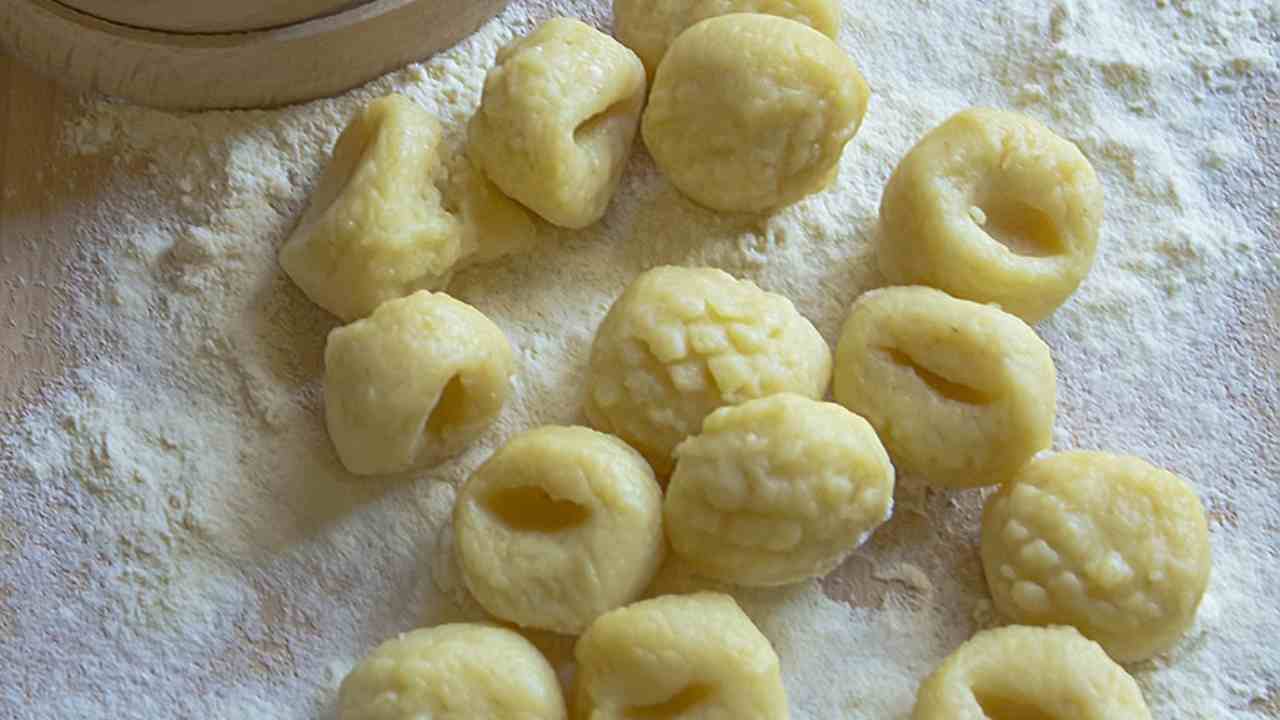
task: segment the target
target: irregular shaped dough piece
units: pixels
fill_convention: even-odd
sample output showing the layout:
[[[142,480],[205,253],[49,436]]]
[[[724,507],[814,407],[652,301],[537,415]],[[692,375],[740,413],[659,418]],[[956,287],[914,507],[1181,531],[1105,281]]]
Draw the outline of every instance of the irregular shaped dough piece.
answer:
[[[341,685],[338,702],[339,720],[472,720],[479,717],[497,720],[564,720],[567,714],[564,699],[556,673],[534,645],[513,631],[481,624],[450,624],[406,633],[379,646],[353,669]]]
[[[714,592],[689,595],[669,595],[643,601],[601,616],[578,641],[575,650],[578,667],[571,714],[577,720],[635,720],[639,718],[733,718],[737,720],[783,720],[789,716],[778,657],[769,642],[729,596]]]
[[[463,252],[456,269],[461,270],[472,265],[486,263],[508,255],[527,251],[537,238],[537,225],[531,213],[523,206],[507,197],[481,172],[474,167],[466,156],[462,154],[455,163],[445,190],[446,207],[457,217],[461,225]]]
[[[840,22],[840,4],[834,0],[614,0],[614,33],[622,43],[637,52],[651,78],[671,43],[686,29],[703,20],[732,13],[755,13],[784,17],[807,25],[835,40],[838,34]]]
[[[785,297],[763,291],[750,281],[740,281],[717,269],[695,269],[665,266],[642,273],[613,305],[597,332],[588,369],[586,414],[593,426],[616,435],[641,452],[660,476],[669,475],[673,463],[671,454],[678,443],[699,431],[704,418],[717,408],[787,391],[813,398],[824,396],[830,378],[832,354],[821,336]]]
[[[704,421],[702,433],[683,442],[675,451],[677,462],[664,503],[667,533],[674,550],[705,576],[746,586],[781,585],[827,574],[889,517],[893,502],[894,471],[886,452],[869,423],[840,406],[786,393],[716,410]]]
[[[1150,715],[1137,684],[1127,672],[1108,657],[1099,646],[1068,627],[1047,628],[1013,626],[979,632],[950,655],[921,685],[911,720],[1150,720]]]
[[[945,487],[962,488],[1002,483],[1040,451],[1050,446],[1056,409],[1056,372],[1047,346],[1024,322],[998,308],[953,298],[941,291],[920,287],[891,287],[867,292],[854,303],[838,344],[834,390],[837,401],[871,421],[900,471],[923,475],[929,483]]]
[[[961,112],[927,134],[899,163],[882,196],[878,260],[883,274],[894,284],[934,286],[958,297],[998,305],[1032,324],[1052,313],[1074,292],[1092,267],[1103,213],[1103,189],[1092,167],[1077,147],[1032,119],[1012,112],[978,108]]]
[[[476,309],[443,293],[421,291],[406,298],[385,303],[368,318],[331,331],[325,351],[325,412],[329,434],[344,465],[353,473],[365,475],[395,473],[429,464],[457,452],[495,419],[509,393],[514,367],[513,349],[500,329]]]
[[[665,552],[662,519],[662,495],[653,473],[640,454],[616,438],[582,427],[546,426],[517,435],[477,470],[460,491],[454,513],[455,545],[466,585],[484,608],[497,617],[520,625],[576,635],[598,616],[633,600],[651,583]]]
[[[1096,452],[1066,452],[1035,460],[989,500],[983,515],[981,549],[984,568],[997,610],[1017,623],[1041,625],[1054,624],[1073,625],[1122,663],[1141,660],[1171,647],[1192,623],[1209,579],[1211,561],[1207,525],[1201,503],[1193,490],[1183,479],[1136,458]]]
[[[445,210],[437,182],[444,179],[437,148],[442,130],[435,118],[405,97],[393,95],[372,102],[343,132],[335,148],[332,160],[296,229],[280,251],[280,262],[285,271],[312,301],[348,322],[366,316],[380,304],[421,289],[436,290],[445,287],[458,261],[466,254],[458,220]]]
[[[608,36],[574,19],[558,18],[546,22],[532,34],[499,50],[496,66],[488,73],[481,105],[471,123],[469,153],[479,168],[504,192],[555,225],[580,229],[601,219],[617,187],[634,140],[645,95],[646,82],[643,66],[633,52]]]
[[[860,127],[870,93],[855,63],[827,36],[799,22],[767,15],[731,14],[704,20],[685,31],[673,42],[656,74],[642,126],[644,140],[660,169],[682,193],[706,207],[722,211],[761,212],[788,205],[827,186],[835,176],[843,149]]]

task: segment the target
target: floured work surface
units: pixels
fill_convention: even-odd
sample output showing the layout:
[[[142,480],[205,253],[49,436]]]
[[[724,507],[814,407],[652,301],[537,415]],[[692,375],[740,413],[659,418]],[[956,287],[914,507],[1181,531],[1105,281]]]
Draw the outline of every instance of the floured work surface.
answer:
[[[33,340],[61,350],[67,368],[24,404],[6,399],[0,443],[0,715],[7,717],[328,717],[341,675],[378,641],[411,627],[482,615],[461,586],[447,538],[454,486],[505,438],[535,424],[581,422],[582,376],[592,335],[608,305],[640,270],[658,264],[715,265],[787,296],[833,342],[852,298],[881,283],[872,256],[880,191],[897,161],[923,132],[963,106],[986,104],[1028,112],[1081,146],[1106,184],[1107,212],[1098,264],[1078,294],[1038,329],[1052,348],[1061,380],[1056,446],[1138,454],[1191,480],[1210,514],[1215,569],[1197,624],[1171,655],[1132,667],[1156,718],[1280,717],[1280,602],[1280,491],[1280,240],[1277,236],[1280,139],[1279,9],[1267,0],[1137,3],[1118,0],[1003,0],[953,16],[943,4],[848,2],[841,40],[875,90],[864,128],[846,151],[835,186],[769,218],[715,215],[683,200],[638,149],[614,205],[601,225],[576,233],[541,227],[536,252],[463,273],[449,290],[495,319],[517,347],[520,368],[513,402],[484,441],[456,460],[409,483],[359,482],[342,472],[323,430],[319,384],[324,336],[336,321],[308,302],[280,271],[274,257],[346,120],[366,101],[391,91],[406,93],[440,116],[456,149],[497,46],[553,14],[573,14],[607,28],[607,2],[520,2],[456,49],[342,98],[274,112],[173,115],[90,99],[65,130],[65,152],[111,170],[98,200],[72,203],[67,281],[53,287],[57,322],[31,329]],[[995,624],[975,548],[981,491],[939,493],[903,477],[893,519],[827,580],[787,589],[733,593],[778,648],[795,717],[902,718],[921,678],[974,630]],[[670,564],[653,592],[705,587]],[[540,636],[537,642],[563,667],[571,641]],[[18,237],[0,248],[4,263],[36,240]]]

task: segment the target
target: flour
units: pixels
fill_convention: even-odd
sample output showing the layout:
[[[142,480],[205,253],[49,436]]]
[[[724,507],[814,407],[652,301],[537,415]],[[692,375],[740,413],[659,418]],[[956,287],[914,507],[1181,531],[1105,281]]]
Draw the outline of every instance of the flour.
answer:
[[[45,399],[0,423],[0,667],[0,717],[115,717],[311,718],[331,716],[336,686],[348,668],[382,638],[424,624],[483,616],[460,584],[448,537],[454,486],[506,437],[536,424],[581,422],[582,379],[594,327],[629,279],[653,264],[715,265],[789,297],[833,343],[852,298],[881,282],[872,258],[880,192],[899,157],[928,129],[964,106],[986,104],[1029,112],[1081,146],[1105,182],[1108,207],[1098,263],[1078,294],[1038,329],[1052,348],[1061,379],[1056,446],[1132,452],[1180,473],[1197,486],[1210,512],[1215,570],[1197,625],[1169,656],[1132,667],[1157,718],[1280,717],[1280,627],[1276,481],[1280,479],[1280,237],[1277,99],[1280,8],[1265,0],[998,0],[965,9],[924,0],[848,2],[841,37],[875,90],[865,126],[846,152],[834,187],[770,218],[714,215],[679,197],[639,149],[604,222],[578,234],[541,226],[535,252],[463,272],[449,290],[498,322],[518,350],[521,368],[512,401],[493,431],[464,455],[410,483],[357,481],[342,471],[324,433],[319,385],[325,334],[337,323],[293,288],[274,260],[345,122],[368,100],[393,91],[408,95],[439,116],[446,128],[446,153],[457,152],[496,48],[552,14],[573,14],[607,28],[608,3],[598,2],[519,2],[458,47],[339,98],[268,112],[174,114],[92,99],[66,131],[70,152],[111,160],[110,185],[86,225],[61,324],[47,335],[78,362]],[[982,492],[941,493],[902,477],[893,519],[828,579],[790,589],[734,592],[780,651],[795,718],[902,718],[923,675],[976,629],[995,624],[975,549]],[[662,592],[707,587],[672,562],[654,587]],[[573,645],[566,639],[537,634],[534,640],[564,667]]]

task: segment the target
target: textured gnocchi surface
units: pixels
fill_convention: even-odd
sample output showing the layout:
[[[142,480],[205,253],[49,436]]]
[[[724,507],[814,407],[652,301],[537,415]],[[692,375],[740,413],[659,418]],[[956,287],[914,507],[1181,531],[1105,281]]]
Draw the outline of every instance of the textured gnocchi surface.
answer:
[[[772,586],[825,575],[868,537],[892,512],[894,472],[887,454],[869,423],[841,406],[791,394],[779,394],[714,411],[704,422],[702,432],[680,444],[675,453],[677,461],[663,506],[672,549],[704,575],[743,586]]]
[[[844,147],[859,129],[869,101],[869,90],[853,60],[827,36],[799,22],[775,16],[743,13],[713,17],[691,27],[674,40],[657,71],[642,125],[644,141],[659,168],[684,195],[710,209],[733,212],[765,212],[787,205],[826,187],[835,176]]]
[[[911,720],[1150,720],[1150,714],[1136,682],[1098,646],[1070,627],[1033,627],[1012,626],[979,632],[955,651],[921,684]]]
[[[476,309],[443,293],[421,292],[383,304],[368,318],[331,331],[326,345],[324,386],[326,427],[342,462],[352,473],[366,475],[394,473],[413,469],[455,453],[487,427],[505,404],[514,371],[514,353],[502,330]]]
[[[460,491],[454,513],[455,548],[467,587],[484,608],[497,617],[522,625],[568,634],[578,634],[596,617],[635,599],[653,579],[665,554],[661,507],[662,495],[653,473],[641,455],[616,438],[586,428],[547,426],[516,435],[475,472]]]
[[[612,306],[594,339],[588,371],[586,413],[594,427],[618,436],[641,452],[660,475],[667,476],[673,467],[672,452],[683,439],[699,431],[704,418],[717,408],[786,391],[817,399],[825,394],[831,374],[831,353],[823,338],[787,299],[715,269],[664,266],[641,273]]]
[[[575,650],[578,667],[571,709],[574,720],[635,720],[645,718],[783,720],[788,717],[786,694],[781,679],[779,660],[773,648],[731,597],[714,592],[689,595],[670,595],[642,601],[601,616],[578,641]]]
[[[1104,203],[1102,186],[1091,165],[1077,147],[1031,118],[1010,111],[976,108],[960,112],[924,136],[899,163],[882,196],[878,258],[882,272],[892,283],[929,285],[965,299],[996,304],[1032,324],[1050,314],[1072,294],[1090,270],[1095,256]]]
[[[569,228],[584,228],[602,217],[616,189],[632,147],[645,98],[646,80],[643,65],[633,52],[610,37],[575,19],[556,18],[500,50],[494,67],[488,74],[480,107],[471,122],[468,152],[476,164],[502,191],[554,224]]]
[[[563,720],[567,714],[563,695],[554,669],[533,645],[514,631],[478,624],[452,624],[412,631],[382,644],[359,663],[344,680],[339,691],[338,720],[472,720],[479,717],[497,720]]]
[[[837,347],[834,393],[836,400],[872,423],[900,472],[919,475],[933,485],[959,488],[1004,483],[1038,452],[1050,446],[1056,409],[1056,372],[1047,346],[1023,321],[995,307],[957,299],[929,287],[892,287],[867,292],[854,302]]]
[[[1018,623],[1073,625],[1121,662],[1139,661],[1172,646],[1192,623],[1209,579],[1211,561],[1207,525],[1202,506],[1193,488],[1177,476],[1133,457],[1094,452],[1064,452],[1036,460],[987,501],[982,524],[981,553],[988,584],[998,611]]]

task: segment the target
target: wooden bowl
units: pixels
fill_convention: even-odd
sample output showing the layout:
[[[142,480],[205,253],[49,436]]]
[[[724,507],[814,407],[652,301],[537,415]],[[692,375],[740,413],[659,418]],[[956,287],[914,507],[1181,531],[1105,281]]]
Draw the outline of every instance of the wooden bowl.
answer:
[[[213,33],[242,32],[269,29],[330,16],[366,4],[370,0],[219,0],[212,2],[205,0],[61,0],[62,4],[109,22],[143,29],[187,33]]]
[[[338,93],[405,64],[451,46],[498,12],[507,0],[372,0],[355,4],[333,0],[265,0],[258,2],[188,3],[211,7],[162,22],[174,27],[212,27],[229,22],[229,17],[209,8],[260,6],[272,12],[251,16],[243,22],[258,23],[292,16],[304,9],[339,9],[336,13],[280,26],[242,32],[198,33],[148,29],[106,20],[53,0],[0,0],[0,48],[63,83],[159,107],[190,109],[275,106]],[[68,0],[101,12],[162,3],[115,0]]]

